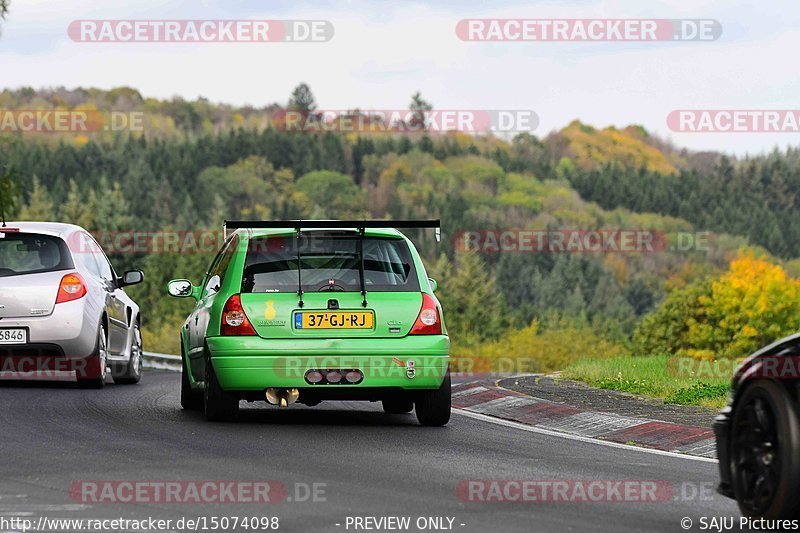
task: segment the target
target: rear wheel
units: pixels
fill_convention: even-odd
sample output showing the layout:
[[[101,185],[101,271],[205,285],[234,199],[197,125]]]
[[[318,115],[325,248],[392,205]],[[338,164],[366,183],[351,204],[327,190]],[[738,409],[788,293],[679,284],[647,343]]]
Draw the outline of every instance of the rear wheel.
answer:
[[[388,414],[401,414],[410,413],[414,408],[414,404],[412,400],[398,399],[391,399],[387,400],[382,400],[383,411]]]
[[[196,391],[192,389],[188,372],[188,370],[183,354],[181,358],[182,363],[181,376],[181,394],[180,398],[182,409],[201,411],[204,409],[204,397],[201,391]]]
[[[141,379],[143,368],[142,345],[142,340],[140,328],[138,322],[134,325],[133,336],[130,351],[130,357],[128,363],[122,367],[122,372],[118,374],[117,372],[112,372],[112,376],[115,383],[120,384],[137,384]]]
[[[439,389],[422,392],[415,403],[417,419],[422,426],[442,426],[447,424],[450,418],[451,410],[451,380],[449,370],[442,384]]]
[[[217,379],[210,357],[206,357],[206,365],[204,391],[204,401],[206,417],[208,421],[229,421],[234,420],[238,412],[239,402],[238,398],[222,389]]]
[[[746,388],[736,408],[731,429],[731,444],[730,457],[733,489],[742,514],[754,518],[777,519],[792,519],[800,516],[800,503],[795,492],[800,484],[800,424],[794,401],[783,387],[771,381],[755,381]]]
[[[103,388],[107,371],[108,357],[107,340],[105,327],[102,324],[99,328],[97,341],[95,351],[86,361],[86,367],[81,373],[85,376],[76,378],[79,388],[94,389],[98,389]]]

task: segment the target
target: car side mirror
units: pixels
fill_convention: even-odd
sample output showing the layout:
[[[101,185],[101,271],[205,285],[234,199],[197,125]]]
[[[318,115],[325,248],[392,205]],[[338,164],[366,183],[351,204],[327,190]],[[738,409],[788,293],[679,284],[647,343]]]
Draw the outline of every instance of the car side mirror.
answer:
[[[435,293],[438,288],[438,284],[435,279],[431,278],[428,278],[428,281],[431,291]]]
[[[170,296],[181,298],[188,297],[195,297],[196,299],[195,289],[190,281],[185,279],[180,279],[176,280],[173,280],[168,283],[168,292]]]
[[[126,271],[123,276],[122,281],[122,287],[138,284],[144,282],[144,273],[140,270],[135,270],[131,271]]]

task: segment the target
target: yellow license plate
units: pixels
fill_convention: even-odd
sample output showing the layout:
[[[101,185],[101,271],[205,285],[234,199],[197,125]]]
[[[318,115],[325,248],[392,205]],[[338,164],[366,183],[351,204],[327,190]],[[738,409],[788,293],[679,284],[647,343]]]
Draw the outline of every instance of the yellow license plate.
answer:
[[[341,311],[329,312],[297,312],[294,316],[294,324],[296,329],[373,329],[374,317],[372,312],[354,311]]]

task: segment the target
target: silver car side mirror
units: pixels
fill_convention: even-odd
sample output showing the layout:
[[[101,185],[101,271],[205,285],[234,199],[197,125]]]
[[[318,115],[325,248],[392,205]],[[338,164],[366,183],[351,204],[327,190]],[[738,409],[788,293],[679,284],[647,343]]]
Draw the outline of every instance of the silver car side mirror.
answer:
[[[144,274],[141,270],[126,271],[123,276],[123,286],[128,286],[138,284],[143,282],[144,278]]]

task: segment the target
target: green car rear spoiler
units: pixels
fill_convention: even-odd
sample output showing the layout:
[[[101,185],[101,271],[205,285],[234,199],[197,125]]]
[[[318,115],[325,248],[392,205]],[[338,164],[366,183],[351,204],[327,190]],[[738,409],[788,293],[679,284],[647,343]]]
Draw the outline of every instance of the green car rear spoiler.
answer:
[[[358,242],[359,256],[359,275],[362,298],[362,306],[367,307],[367,295],[364,270],[363,241],[365,230],[369,228],[388,228],[407,229],[434,228],[437,243],[441,241],[441,224],[439,219],[420,220],[299,220],[263,221],[241,221],[233,220],[224,222],[224,238],[227,239],[228,230],[243,229],[277,228],[277,229],[290,228],[295,230],[295,243],[297,254],[298,296],[299,300],[298,304],[301,309],[304,304],[303,300],[301,258],[298,241],[303,229],[313,228],[318,229],[347,229],[356,228],[359,238]]]

